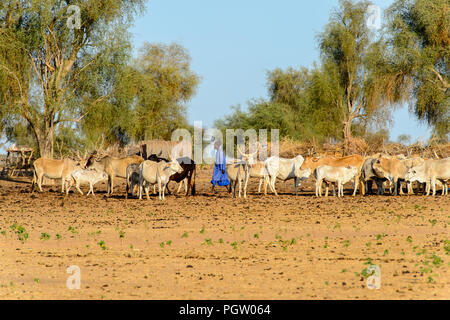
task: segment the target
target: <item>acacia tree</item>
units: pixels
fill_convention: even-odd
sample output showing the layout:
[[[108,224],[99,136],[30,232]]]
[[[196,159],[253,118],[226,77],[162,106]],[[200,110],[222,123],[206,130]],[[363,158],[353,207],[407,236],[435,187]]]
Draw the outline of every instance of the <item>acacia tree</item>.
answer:
[[[450,5],[448,0],[396,0],[387,11],[386,16],[388,20],[387,29],[388,50],[392,52],[390,59],[391,63],[395,67],[390,74],[401,75],[402,82],[397,83],[408,89],[403,91],[405,100],[409,100],[411,108],[418,118],[425,121],[434,128],[436,134],[443,138],[450,133]]]
[[[9,119],[24,119],[29,123],[42,156],[52,157],[55,129],[62,122],[74,123],[80,122],[91,109],[96,107],[111,94],[111,76],[121,64],[130,46],[126,36],[126,29],[131,22],[134,14],[143,10],[144,0],[107,0],[103,1],[89,0],[84,1],[56,0],[9,0],[0,2],[0,102]],[[81,25],[79,29],[68,27],[67,21],[69,17],[68,6],[73,4],[79,6],[81,15]]]
[[[346,149],[352,137],[352,125],[355,120],[366,122],[376,113],[389,106],[393,106],[399,99],[393,89],[393,83],[398,82],[395,77],[389,78],[384,76],[379,70],[382,57],[384,53],[382,49],[385,44],[382,40],[374,41],[374,35],[366,24],[369,1],[355,2],[348,0],[341,0],[339,8],[331,14],[330,21],[324,31],[318,37],[323,69],[329,75],[329,81],[324,81],[323,86],[334,92],[329,95],[335,98],[329,108],[339,108],[342,112],[343,133]],[[382,68],[389,68],[387,64]]]
[[[175,43],[169,45],[157,43],[145,43],[139,51],[137,58],[129,61],[126,67],[122,68],[114,74],[113,90],[109,98],[101,102],[101,107],[95,109],[88,113],[81,123],[82,129],[88,143],[97,141],[102,135],[106,144],[117,142],[125,143],[132,139],[136,141],[151,139],[170,139],[174,129],[187,127],[186,104],[195,93],[199,82],[199,77],[190,69],[190,57],[186,49]]]

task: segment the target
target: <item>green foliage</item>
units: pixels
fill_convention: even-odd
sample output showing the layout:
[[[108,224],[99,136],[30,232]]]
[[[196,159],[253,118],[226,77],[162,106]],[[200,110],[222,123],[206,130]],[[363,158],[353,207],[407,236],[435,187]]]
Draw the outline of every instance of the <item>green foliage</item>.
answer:
[[[409,89],[404,91],[403,98],[409,100],[411,108],[419,119],[425,121],[434,127],[434,133],[444,140],[448,140],[450,129],[450,35],[450,6],[447,0],[396,0],[387,11],[388,25],[388,49],[391,53],[390,62],[394,66],[389,75],[395,74],[402,81],[398,84]]]
[[[101,1],[89,0],[77,3],[81,10],[81,29],[71,29],[66,26],[68,1],[58,0],[40,1],[36,0],[28,1],[26,5],[20,0],[11,0],[0,3],[0,105],[4,108],[0,113],[3,121],[6,117],[10,123],[10,127],[15,127],[16,122],[26,121],[32,131],[32,136],[42,156],[52,156],[56,129],[61,125],[67,123],[72,128],[88,114],[100,107],[111,98],[117,71],[124,66],[130,53],[129,35],[126,31],[130,25],[134,15],[143,10],[144,0],[133,0]]]
[[[268,101],[260,99],[248,102],[248,111],[242,111],[240,107],[234,107],[231,115],[215,122],[215,126],[220,129],[231,128],[253,129],[272,128],[280,128],[280,137],[288,137],[297,140],[317,140],[321,142],[329,138],[337,140],[351,137],[353,132],[363,137],[370,131],[366,129],[372,125],[385,126],[390,118],[390,112],[399,98],[398,94],[382,91],[390,86],[390,78],[385,77],[385,73],[379,72],[378,67],[382,62],[384,41],[376,41],[366,24],[368,1],[357,2],[342,0],[339,7],[331,16],[326,28],[318,37],[319,46],[321,53],[321,63],[310,69],[304,68],[297,69],[289,68],[285,70],[277,69],[267,73]],[[354,125],[359,126],[360,130],[351,130]]]

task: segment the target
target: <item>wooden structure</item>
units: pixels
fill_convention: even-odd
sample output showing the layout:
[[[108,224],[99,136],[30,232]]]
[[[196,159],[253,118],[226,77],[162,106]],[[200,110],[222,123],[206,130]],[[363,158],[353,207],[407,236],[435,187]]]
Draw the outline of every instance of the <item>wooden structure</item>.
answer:
[[[1,176],[12,177],[21,175],[23,176],[31,174],[32,170],[33,156],[34,150],[26,146],[19,147],[14,145],[8,149],[7,148],[7,153],[3,168],[1,172]]]

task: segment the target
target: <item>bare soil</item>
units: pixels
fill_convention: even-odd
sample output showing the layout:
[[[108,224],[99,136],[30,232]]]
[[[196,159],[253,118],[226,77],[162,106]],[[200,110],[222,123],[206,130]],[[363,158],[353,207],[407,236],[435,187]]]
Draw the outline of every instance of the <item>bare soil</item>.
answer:
[[[115,187],[115,195],[107,199],[105,184],[96,186],[96,195],[87,197],[72,192],[67,196],[61,194],[59,184],[45,187],[43,193],[29,193],[30,183],[26,178],[0,182],[0,299],[450,299],[450,261],[449,257],[450,197],[400,196],[351,196],[351,185],[347,185],[345,198],[315,198],[311,182],[305,184],[299,196],[293,195],[293,183],[276,183],[281,196],[257,194],[257,181],[251,181],[248,199],[234,199],[221,187],[215,195],[209,194],[212,171],[199,169],[197,184],[197,196],[171,195],[162,203],[154,194],[151,200],[125,199],[124,183]],[[364,270],[372,264],[381,269],[380,289],[371,290],[366,286],[367,275]],[[81,289],[68,290],[66,283],[69,274],[65,271],[72,264],[81,268]]]

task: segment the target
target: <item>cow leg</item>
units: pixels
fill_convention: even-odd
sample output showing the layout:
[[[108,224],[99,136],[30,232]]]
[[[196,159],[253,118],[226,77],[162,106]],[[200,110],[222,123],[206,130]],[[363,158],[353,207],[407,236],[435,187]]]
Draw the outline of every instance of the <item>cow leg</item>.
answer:
[[[277,176],[271,176],[270,179],[271,179],[270,182],[272,190],[275,194],[277,197],[278,195],[275,187],[276,177]]]
[[[295,177],[294,179],[295,189],[295,195],[298,196],[298,190],[299,178]]]
[[[259,179],[258,194],[262,193],[261,192],[261,188],[263,180],[261,178]]]
[[[157,184],[158,182],[158,188],[159,200],[162,200],[161,195],[161,190],[162,192],[161,187],[161,182],[158,178]]]
[[[93,186],[91,182],[89,184],[89,189],[87,195],[86,193],[87,197],[91,192],[92,189],[93,191]]]
[[[244,197],[246,200],[247,196],[247,187],[249,178],[249,174],[248,169],[245,173],[244,189]]]
[[[144,189],[145,187],[146,197],[147,195],[147,200],[151,200],[150,199],[149,193],[150,185],[149,183],[146,183]]]
[[[402,195],[404,195],[403,189],[403,185],[401,180],[399,178],[398,180],[399,194]]]
[[[110,195],[114,194],[113,193],[114,181],[114,177],[115,176],[111,175],[111,186]]]
[[[360,175],[359,173],[356,177],[355,175],[354,182],[354,189],[353,196],[357,196],[356,195],[358,189],[358,185],[360,180]]]
[[[320,187],[319,183],[321,183],[317,180],[316,179],[315,193],[316,197],[319,197],[319,191]]]
[[[79,182],[77,181],[75,186],[78,191],[82,196],[83,194],[83,193],[81,189],[80,190]]]
[[[432,195],[435,196],[436,194],[436,179],[433,177],[431,181],[431,186],[432,184],[433,191]]]
[[[185,180],[182,180],[178,185],[177,193],[178,195],[180,191],[182,186],[183,185]]]
[[[41,174],[41,176],[38,176],[38,183],[39,191],[42,192],[42,183],[44,180],[44,174]]]
[[[142,191],[143,188],[143,179],[140,179],[138,189],[139,187],[139,200],[143,199],[142,198],[143,189]]]
[[[383,190],[383,181],[378,179],[377,181],[376,179],[377,189],[377,195],[382,195],[384,193]]]
[[[269,181],[269,177],[267,176],[265,176],[264,179],[264,187],[263,185],[264,191],[264,195],[267,195],[267,185]]]

